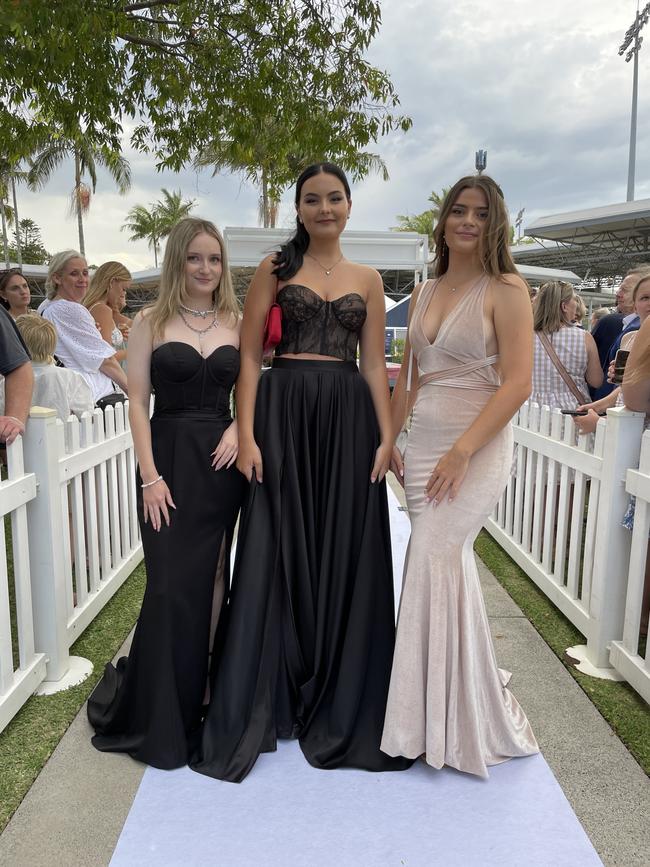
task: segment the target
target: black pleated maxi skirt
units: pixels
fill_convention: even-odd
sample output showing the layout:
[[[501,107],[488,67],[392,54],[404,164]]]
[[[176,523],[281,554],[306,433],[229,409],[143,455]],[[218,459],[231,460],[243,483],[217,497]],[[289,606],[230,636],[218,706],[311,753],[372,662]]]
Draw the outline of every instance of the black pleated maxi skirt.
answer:
[[[212,699],[204,725],[200,747],[190,764],[197,772],[237,783],[248,774],[260,753],[276,750],[276,740],[297,737],[306,759],[316,768],[356,767],[373,771],[402,770],[412,761],[387,756],[379,750],[394,646],[394,604],[389,523],[385,482],[371,484],[369,480],[380,436],[369,389],[354,363],[279,358],[261,378],[256,406],[255,435],[263,456],[263,484],[252,480],[241,518],[231,596],[220,624],[222,647],[212,684]]]

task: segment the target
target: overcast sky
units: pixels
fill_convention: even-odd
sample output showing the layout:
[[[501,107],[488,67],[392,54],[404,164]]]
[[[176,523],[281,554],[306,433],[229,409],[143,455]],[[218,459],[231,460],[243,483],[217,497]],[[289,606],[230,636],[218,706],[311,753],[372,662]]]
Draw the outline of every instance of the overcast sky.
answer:
[[[428,194],[473,171],[476,148],[488,150],[488,172],[502,184],[513,218],[525,206],[524,226],[542,215],[624,201],[626,194],[633,64],[618,57],[618,48],[636,13],[636,0],[405,0],[383,0],[383,27],[370,52],[370,61],[388,71],[401,98],[401,109],[414,120],[411,131],[383,138],[373,149],[387,162],[391,178],[386,183],[373,176],[353,188],[352,230],[384,230],[396,224],[395,215],[426,210]],[[122,260],[132,271],[153,266],[153,256],[145,241],[133,242],[120,230],[130,206],[154,202],[163,186],[199,200],[194,213],[212,219],[220,226],[256,226],[258,192],[234,175],[157,173],[149,157],[126,150],[134,176],[131,192],[123,197],[114,192],[109,179],[102,173],[86,225],[87,259],[97,265],[108,259]],[[73,166],[68,164],[58,171],[45,191],[35,194],[19,189],[21,217],[31,217],[41,226],[44,244],[50,252],[77,246],[76,222],[66,213]],[[635,198],[650,197],[650,23],[639,61],[639,102]],[[292,212],[290,190],[281,210],[280,224],[289,226]]]

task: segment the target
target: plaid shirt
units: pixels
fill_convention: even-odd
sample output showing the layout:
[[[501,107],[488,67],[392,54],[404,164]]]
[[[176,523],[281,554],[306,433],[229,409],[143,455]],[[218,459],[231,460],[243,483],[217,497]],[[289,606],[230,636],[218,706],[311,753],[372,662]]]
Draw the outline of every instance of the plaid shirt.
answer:
[[[533,371],[533,385],[530,400],[536,402],[541,406],[545,405],[551,408],[572,409],[579,404],[558,372],[543,346],[537,334],[535,333]],[[567,326],[547,335],[560,360],[580,391],[588,398],[589,392],[585,377],[587,365],[587,353],[585,343],[585,332],[581,327]]]

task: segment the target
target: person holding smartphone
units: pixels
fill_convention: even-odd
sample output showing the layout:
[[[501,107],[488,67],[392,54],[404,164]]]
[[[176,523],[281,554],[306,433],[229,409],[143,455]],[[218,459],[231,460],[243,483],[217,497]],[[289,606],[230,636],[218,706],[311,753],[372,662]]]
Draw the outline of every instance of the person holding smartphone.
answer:
[[[623,397],[620,383],[616,382],[614,378],[616,361],[610,363],[607,380],[615,386],[614,390],[599,400],[581,405],[578,409],[587,412],[583,415],[575,418],[575,424],[581,434],[594,433],[600,415],[605,414],[608,408],[623,405]],[[642,327],[650,315],[650,272],[638,279],[632,293],[634,309],[639,319],[639,326]],[[631,351],[639,330],[624,334],[619,348],[623,351]]]

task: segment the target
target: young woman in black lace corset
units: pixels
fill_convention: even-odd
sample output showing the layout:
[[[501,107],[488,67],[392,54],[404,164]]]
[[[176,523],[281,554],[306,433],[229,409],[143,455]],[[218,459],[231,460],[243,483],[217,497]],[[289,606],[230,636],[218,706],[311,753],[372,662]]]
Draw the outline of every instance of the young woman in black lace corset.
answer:
[[[321,769],[349,766],[378,771],[408,768],[409,760],[382,755],[379,748],[394,642],[394,615],[389,523],[384,479],[392,449],[388,390],[384,358],[384,298],[381,278],[375,270],[345,260],[339,241],[350,213],[351,199],[347,178],[337,166],[325,163],[308,167],[296,182],[296,232],[279,252],[260,263],[246,298],[241,339],[241,371],[236,389],[240,448],[237,466],[250,482],[248,499],[241,518],[234,575],[223,648],[201,746],[192,766],[202,773],[238,783],[247,775],[261,752],[275,750],[278,738],[297,737],[308,762]],[[282,307],[283,335],[270,370],[260,376],[264,320],[274,299]]]

